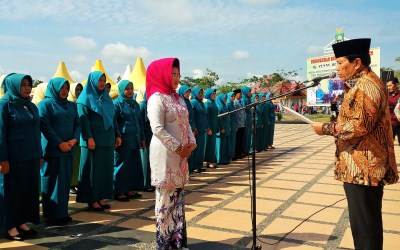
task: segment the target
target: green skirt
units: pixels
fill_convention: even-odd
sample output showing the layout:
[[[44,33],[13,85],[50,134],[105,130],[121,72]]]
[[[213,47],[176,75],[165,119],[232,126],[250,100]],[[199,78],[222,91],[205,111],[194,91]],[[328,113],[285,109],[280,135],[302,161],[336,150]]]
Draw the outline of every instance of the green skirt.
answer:
[[[114,161],[114,147],[98,147],[94,150],[90,150],[85,147],[81,147],[81,156],[78,183],[78,191],[76,201],[84,203],[92,203],[102,199],[109,199],[113,198],[113,183]]]

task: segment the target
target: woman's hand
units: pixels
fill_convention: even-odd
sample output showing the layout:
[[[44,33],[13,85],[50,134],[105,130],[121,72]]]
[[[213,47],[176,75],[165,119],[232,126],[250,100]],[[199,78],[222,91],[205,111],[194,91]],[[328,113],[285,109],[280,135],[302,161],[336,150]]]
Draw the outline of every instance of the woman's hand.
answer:
[[[187,146],[189,150],[193,151],[197,146],[195,143],[190,143],[185,146]]]
[[[96,146],[95,142],[93,138],[88,138],[87,142],[87,146],[89,150],[94,150]]]
[[[192,152],[197,146],[195,143],[191,143],[184,145],[182,148],[182,150],[180,154],[181,158],[187,159],[188,158],[189,158]]]
[[[146,148],[146,144],[145,141],[141,141],[141,147],[139,148],[145,149]]]
[[[78,141],[76,140],[78,139],[72,139],[68,141],[68,142],[71,147],[71,149],[76,145]]]
[[[198,134],[198,129],[196,127],[193,131],[194,136],[197,136]]]
[[[3,174],[7,174],[9,171],[9,162],[7,161],[4,161],[0,162],[0,173]]]
[[[225,132],[224,128],[223,130],[222,128],[220,131],[221,134],[224,134]]]
[[[121,137],[116,136],[118,137],[116,137],[115,148],[116,148],[121,146],[122,142],[122,141]]]
[[[190,157],[192,151],[188,143],[187,145],[183,146],[182,150],[180,154],[180,157],[185,159],[189,158],[189,155]]]
[[[207,129],[207,133],[208,135],[212,135],[212,130],[208,128]]]
[[[63,142],[58,145],[58,146],[61,151],[65,153],[71,151],[71,147],[72,148],[70,144],[67,142]]]

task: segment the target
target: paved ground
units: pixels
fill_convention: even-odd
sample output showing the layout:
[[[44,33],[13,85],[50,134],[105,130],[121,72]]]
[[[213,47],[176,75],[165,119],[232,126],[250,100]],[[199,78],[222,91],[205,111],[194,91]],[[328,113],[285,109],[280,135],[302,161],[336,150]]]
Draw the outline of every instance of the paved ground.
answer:
[[[265,249],[354,249],[349,226],[347,205],[341,183],[333,179],[332,165],[334,146],[332,138],[316,136],[308,125],[296,124],[277,124],[275,138],[275,150],[257,154],[257,227],[258,243]],[[249,249],[252,245],[249,175],[248,165],[252,161],[245,159],[192,177],[186,194],[189,246],[191,250],[200,250]],[[112,210],[105,212],[89,212],[84,204],[73,203],[75,197],[71,197],[70,212],[74,221],[67,226],[59,227],[33,226],[41,232],[37,238],[20,242],[10,242],[0,237],[0,248],[5,249],[86,249],[155,249],[154,240],[155,233],[154,212],[154,193],[144,193],[143,198],[126,203],[111,201]],[[400,184],[385,187],[383,207],[384,233],[384,250],[400,249]],[[400,148],[396,147],[396,158],[400,159]],[[290,232],[283,240],[277,243],[281,238]]]

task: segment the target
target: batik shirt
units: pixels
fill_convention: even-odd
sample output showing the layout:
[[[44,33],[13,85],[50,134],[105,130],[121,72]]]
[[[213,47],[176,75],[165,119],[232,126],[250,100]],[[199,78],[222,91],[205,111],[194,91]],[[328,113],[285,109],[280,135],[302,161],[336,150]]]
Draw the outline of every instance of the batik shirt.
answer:
[[[236,112],[237,126],[237,128],[241,128],[246,126],[245,121],[246,123],[246,117],[245,110],[241,110]],[[239,100],[235,99],[234,101],[234,105],[235,109],[243,108]]]
[[[169,95],[156,92],[148,100],[148,116],[153,134],[150,145],[150,152],[151,182],[153,186],[169,189],[181,188],[187,183],[189,179],[187,159],[180,157],[175,151],[181,144],[185,145],[189,143],[195,143],[195,139],[193,135],[192,130],[189,124],[189,114],[184,100],[175,94]]]
[[[323,128],[324,134],[331,135],[335,135],[335,125],[338,124],[340,129],[337,135],[337,145],[335,165],[335,179],[348,183],[371,186],[375,186],[396,183],[398,180],[398,173],[395,159],[392,132],[386,90],[385,86],[375,73],[371,71],[358,74],[351,79],[350,85],[355,85],[345,95],[337,122],[328,123],[324,123]]]

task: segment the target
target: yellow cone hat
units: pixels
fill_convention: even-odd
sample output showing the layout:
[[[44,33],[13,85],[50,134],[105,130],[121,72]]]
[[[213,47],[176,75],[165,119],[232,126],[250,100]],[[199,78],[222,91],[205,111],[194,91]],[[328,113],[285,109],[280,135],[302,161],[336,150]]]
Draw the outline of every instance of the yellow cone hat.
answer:
[[[116,84],[108,75],[105,70],[101,60],[97,59],[95,63],[94,68],[95,71],[100,71],[104,73],[106,77],[106,82],[108,82],[112,85],[116,85]]]
[[[61,77],[67,80],[71,83],[75,83],[74,82],[70,75],[64,62],[62,60],[60,63],[59,61],[58,67],[53,77],[53,78],[57,77]]]
[[[106,77],[106,82],[109,82],[111,85],[111,89],[109,94],[112,99],[116,99],[114,98],[118,97],[118,85],[108,76],[100,59],[98,59],[97,61],[96,59],[95,65],[91,67],[91,72],[95,71],[99,71],[104,73]],[[86,84],[87,80],[86,78],[82,83],[83,87]]]
[[[1,75],[0,78],[0,99],[3,95],[4,97],[4,91],[2,87],[1,89],[1,85],[4,79],[7,75]]]
[[[146,81],[146,69],[143,62],[142,58],[137,58],[135,65],[130,75],[129,79],[134,85],[134,90],[145,89]]]

